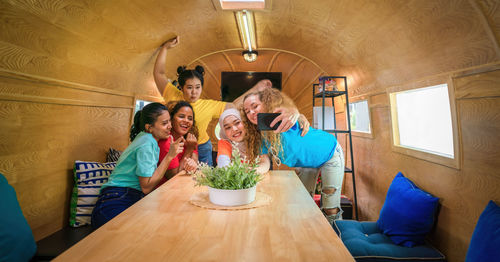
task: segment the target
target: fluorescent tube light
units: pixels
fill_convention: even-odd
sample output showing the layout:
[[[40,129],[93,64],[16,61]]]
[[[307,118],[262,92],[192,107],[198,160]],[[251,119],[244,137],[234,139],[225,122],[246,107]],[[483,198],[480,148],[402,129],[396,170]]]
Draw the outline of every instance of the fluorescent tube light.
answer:
[[[244,11],[239,11],[235,13],[239,33],[242,44],[244,49],[251,51],[257,49],[256,43],[256,39],[254,27],[254,20],[253,15],[251,11],[243,10]]]

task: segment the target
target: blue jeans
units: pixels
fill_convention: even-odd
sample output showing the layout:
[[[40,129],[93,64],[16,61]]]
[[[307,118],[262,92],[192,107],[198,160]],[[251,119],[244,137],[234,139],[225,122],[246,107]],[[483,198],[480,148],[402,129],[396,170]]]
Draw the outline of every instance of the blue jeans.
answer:
[[[92,213],[92,217],[91,222],[93,228],[96,229],[103,225],[116,216],[138,201],[144,196],[143,192],[132,188],[124,187],[105,187],[101,192]]]
[[[210,140],[207,141],[207,142],[198,145],[198,156],[199,162],[203,162],[209,165],[209,166],[213,166],[212,155],[212,144]]]

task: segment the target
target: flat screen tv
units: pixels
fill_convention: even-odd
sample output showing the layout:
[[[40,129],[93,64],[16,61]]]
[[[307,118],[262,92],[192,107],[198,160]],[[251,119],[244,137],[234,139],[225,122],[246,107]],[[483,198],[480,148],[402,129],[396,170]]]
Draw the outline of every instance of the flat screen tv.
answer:
[[[240,96],[255,85],[258,81],[265,79],[269,79],[273,83],[273,87],[277,88],[281,91],[282,79],[282,72],[221,72],[221,91],[222,101],[231,102],[235,99]]]

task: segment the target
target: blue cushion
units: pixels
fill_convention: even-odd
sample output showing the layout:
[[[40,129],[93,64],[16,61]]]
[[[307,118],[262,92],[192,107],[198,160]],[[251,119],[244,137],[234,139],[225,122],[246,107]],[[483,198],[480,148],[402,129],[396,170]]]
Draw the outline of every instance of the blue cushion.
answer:
[[[0,173],[0,210],[2,210],[2,215],[0,215],[0,261],[28,261],[32,258],[36,251],[36,244],[31,229],[26,220],[19,205],[15,191],[13,187],[9,185],[5,177]]]
[[[420,245],[425,243],[425,237],[432,228],[435,218],[435,214],[438,204],[439,199],[420,189],[411,181],[405,177],[400,171],[394,179],[391,184],[388,191],[385,202],[381,210],[377,225],[381,231],[389,237],[395,243],[407,247],[412,247],[416,245]]]
[[[492,201],[490,201],[482,213],[479,218],[473,234],[471,240],[467,254],[466,259],[467,262],[485,261],[492,261],[492,259],[500,259],[500,207]]]
[[[390,239],[379,230],[375,222],[360,222],[353,220],[335,220],[333,226],[350,252],[357,261],[388,261],[392,260],[413,261],[445,261],[445,256],[437,250],[428,244],[411,247],[405,247],[394,244]]]

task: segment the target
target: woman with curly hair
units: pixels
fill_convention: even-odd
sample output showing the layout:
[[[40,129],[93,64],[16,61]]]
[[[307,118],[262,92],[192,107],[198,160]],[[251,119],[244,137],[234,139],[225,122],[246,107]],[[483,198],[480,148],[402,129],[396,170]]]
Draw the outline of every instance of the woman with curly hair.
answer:
[[[184,145],[184,150],[173,158],[169,166],[165,175],[157,186],[158,188],[160,186],[173,176],[183,170],[190,172],[195,171],[198,166],[198,156],[197,141],[198,131],[196,125],[194,112],[192,107],[187,101],[173,101],[167,104],[168,111],[172,117],[171,120],[172,125],[171,138],[159,141],[158,144],[160,148],[160,159],[169,152],[170,145],[173,139],[175,141],[182,137],[185,140]]]
[[[254,159],[259,155],[271,153],[273,159],[278,165],[282,163],[290,167],[299,167],[299,177],[308,191],[312,194],[318,175],[316,168],[321,169],[322,181],[322,209],[330,223],[334,220],[341,218],[342,211],[340,205],[341,188],[344,175],[344,157],[342,149],[334,136],[324,131],[312,128],[302,137],[298,122],[287,131],[281,133],[277,132],[261,131],[257,128],[257,114],[271,112],[278,107],[294,107],[293,102],[278,90],[269,88],[262,91],[251,93],[244,97],[242,114],[247,133],[246,146],[249,159]]]
[[[159,91],[163,95],[165,102],[180,100],[185,100],[191,104],[197,116],[196,120],[196,124],[199,131],[198,141],[199,158],[200,162],[204,162],[209,165],[213,165],[212,156],[212,145],[207,129],[211,120],[219,118],[224,110],[235,107],[230,103],[209,99],[200,99],[203,88],[204,80],[204,68],[199,65],[192,69],[187,69],[186,66],[179,66],[177,69],[180,90],[171,83],[166,75],[166,60],[167,50],[176,46],[179,42],[179,38],[177,37],[163,43],[156,59],[153,72],[155,82]],[[281,110],[283,121],[279,129],[287,130],[293,123],[287,120],[294,112],[289,112],[286,110]],[[237,104],[241,98],[237,98],[233,103]],[[259,87],[255,89],[251,89],[257,91]],[[263,81],[261,84],[267,82]]]

